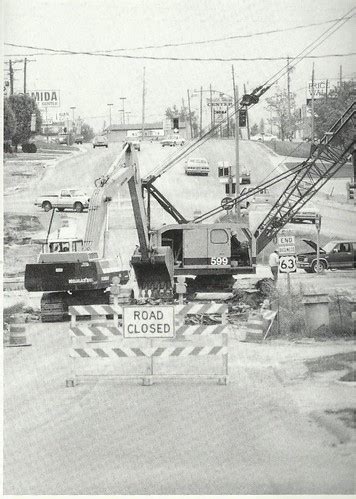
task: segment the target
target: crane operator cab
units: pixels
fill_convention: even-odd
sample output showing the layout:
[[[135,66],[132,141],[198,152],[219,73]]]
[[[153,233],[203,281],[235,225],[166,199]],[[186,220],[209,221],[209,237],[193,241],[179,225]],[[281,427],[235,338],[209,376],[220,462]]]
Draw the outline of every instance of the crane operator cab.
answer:
[[[225,223],[203,224],[188,223],[184,224],[163,226],[153,234],[154,242],[158,246],[168,246],[172,249],[174,261],[174,275],[197,276],[195,281],[209,282],[221,280],[226,283],[234,274],[249,273],[255,273],[256,265],[256,248],[255,241],[250,232],[248,226],[240,223]]]

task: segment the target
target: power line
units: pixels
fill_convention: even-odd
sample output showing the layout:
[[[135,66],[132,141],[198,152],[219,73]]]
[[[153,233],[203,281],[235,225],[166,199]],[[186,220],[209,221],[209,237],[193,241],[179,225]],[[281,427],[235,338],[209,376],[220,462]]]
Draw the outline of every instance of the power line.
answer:
[[[96,50],[92,51],[92,54],[108,54],[116,52],[130,51],[150,49],[165,48],[184,46],[199,45],[219,42],[224,41],[230,41],[236,39],[241,39],[280,33],[323,25],[339,21],[344,18],[335,18],[330,20],[284,28],[277,29],[245,34],[233,35],[226,37],[178,43],[169,43],[157,45],[153,45],[133,47],[119,48],[107,50]],[[61,51],[63,55],[69,55],[68,51]],[[352,15],[347,18],[350,19],[355,16]],[[23,56],[22,54],[14,56]],[[252,59],[256,61],[261,59]],[[38,55],[46,55],[44,54],[35,54]],[[334,56],[340,56],[339,54]]]
[[[157,56],[137,56],[125,54],[114,54],[84,51],[79,51],[56,49],[9,43],[5,43],[5,45],[20,48],[25,48],[35,50],[43,50],[47,52],[38,52],[26,54],[28,56],[53,55],[85,55],[89,56],[100,57],[140,60],[155,60],[178,61],[187,61],[208,62],[212,61],[221,62],[241,62],[276,61],[285,60],[287,56],[267,57],[231,57],[227,58],[219,57],[209,57],[205,58],[201,57],[179,57]],[[356,52],[348,52],[346,53],[337,53],[331,54],[311,55],[305,56],[306,59],[316,59],[355,56]],[[19,56],[23,56],[25,54],[11,54],[9,57]],[[298,58],[300,56],[294,56],[292,59]]]

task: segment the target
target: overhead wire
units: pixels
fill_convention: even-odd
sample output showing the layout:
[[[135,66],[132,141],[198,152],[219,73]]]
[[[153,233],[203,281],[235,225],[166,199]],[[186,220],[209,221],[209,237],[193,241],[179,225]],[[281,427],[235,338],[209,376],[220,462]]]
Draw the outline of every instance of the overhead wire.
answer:
[[[261,95],[266,91],[274,84],[282,78],[291,67],[294,67],[298,64],[305,58],[307,54],[314,50],[346,22],[348,21],[347,16],[356,8],[352,8],[332,26],[326,30],[305,48],[295,57],[269,78],[260,86],[255,89],[252,93],[258,91]],[[216,125],[210,128],[194,141],[193,141],[180,153],[173,158],[166,161],[151,172],[150,173],[147,178],[158,177],[160,176],[190,153],[199,147],[209,139],[212,133],[226,123],[227,119],[226,117]],[[241,104],[237,109],[233,111],[229,118],[234,116],[242,107]],[[303,55],[304,51],[307,53]],[[294,59],[296,62],[293,63]]]

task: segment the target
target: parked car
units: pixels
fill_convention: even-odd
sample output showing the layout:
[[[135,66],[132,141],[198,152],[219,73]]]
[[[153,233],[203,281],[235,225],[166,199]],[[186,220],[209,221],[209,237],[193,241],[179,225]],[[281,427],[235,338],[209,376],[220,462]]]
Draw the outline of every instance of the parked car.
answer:
[[[63,189],[57,192],[51,193],[38,197],[35,201],[35,206],[41,207],[47,212],[54,208],[58,208],[58,211],[63,211],[66,209],[71,209],[77,212],[81,212],[85,209],[88,208],[90,199],[82,190],[75,188],[68,189]]]
[[[188,175],[209,175],[209,173],[210,169],[209,164],[206,158],[191,158],[186,161],[185,166],[185,174]]]
[[[81,135],[77,135],[74,140],[75,143],[78,144],[82,144],[84,139],[85,138]]]
[[[294,217],[292,218],[291,223],[315,223],[317,216],[319,216],[320,212],[318,208],[311,202],[310,202],[302,206],[300,210],[296,213]]]
[[[185,139],[183,137],[175,136],[174,135],[174,139],[175,145],[178,145],[183,146],[185,143]]]
[[[106,136],[104,135],[98,135],[94,137],[93,142],[93,148],[98,147],[104,147],[108,148],[108,140]]]
[[[321,247],[319,253],[319,270],[330,269],[349,269],[356,268],[356,261],[355,257],[356,251],[356,242],[348,240],[334,240]],[[310,246],[313,250],[312,252],[301,253],[297,255],[297,267],[303,269],[307,272],[317,272],[317,246],[315,242],[311,240],[303,239],[304,242]]]

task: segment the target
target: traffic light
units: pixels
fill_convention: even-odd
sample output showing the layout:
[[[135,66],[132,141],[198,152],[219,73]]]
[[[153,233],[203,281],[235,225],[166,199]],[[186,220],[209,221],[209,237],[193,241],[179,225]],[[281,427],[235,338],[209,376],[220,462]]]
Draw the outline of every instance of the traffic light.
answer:
[[[356,185],[355,183],[351,184],[352,183],[347,183],[347,199],[353,200],[355,199],[354,194],[355,189]]]
[[[242,127],[246,127],[247,117],[247,109],[240,109],[239,114],[239,126]]]
[[[173,118],[173,129],[175,129],[179,130],[179,118]]]

